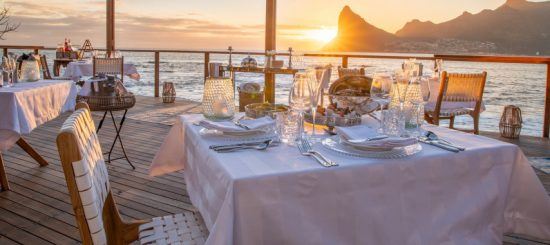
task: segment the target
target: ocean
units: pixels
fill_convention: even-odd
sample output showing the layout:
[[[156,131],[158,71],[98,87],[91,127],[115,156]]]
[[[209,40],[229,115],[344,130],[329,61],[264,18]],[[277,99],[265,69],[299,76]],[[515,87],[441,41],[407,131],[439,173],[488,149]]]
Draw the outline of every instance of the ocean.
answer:
[[[542,131],[545,95],[546,65],[530,64],[516,64],[457,62],[446,61],[443,65],[444,70],[455,72],[474,73],[488,71],[488,78],[483,99],[486,105],[486,111],[481,114],[480,127],[482,131],[499,131],[499,122],[504,106],[509,105],[515,105],[520,107],[522,111],[523,123],[522,135],[541,136]],[[177,97],[200,102],[202,98],[203,84],[204,54],[160,53],[160,82],[175,82]],[[140,95],[153,96],[154,86],[154,53],[123,52],[125,62],[133,63],[141,75],[140,82],[125,78],[125,84],[130,91]],[[349,59],[350,68],[365,66],[367,74],[372,74],[376,72],[392,72],[399,68],[404,60],[382,59]],[[276,86],[276,103],[288,104],[288,94],[292,81],[292,77],[288,75],[277,75]],[[334,68],[341,64],[341,59],[337,58],[313,57],[305,57],[303,62],[307,65],[321,65],[332,64]],[[246,82],[257,82],[263,84],[263,78],[262,74],[244,73],[236,73],[236,85]],[[463,116],[454,121],[457,127],[473,127],[469,116]],[[228,55],[215,54],[210,56],[210,61],[228,63]],[[237,65],[247,55],[233,55],[233,64]],[[54,51],[43,51],[49,59],[50,67],[55,56]],[[421,61],[424,65],[427,74],[433,66],[433,61]],[[253,56],[262,65],[264,60],[262,56]],[[337,73],[333,71],[333,80],[337,78]]]

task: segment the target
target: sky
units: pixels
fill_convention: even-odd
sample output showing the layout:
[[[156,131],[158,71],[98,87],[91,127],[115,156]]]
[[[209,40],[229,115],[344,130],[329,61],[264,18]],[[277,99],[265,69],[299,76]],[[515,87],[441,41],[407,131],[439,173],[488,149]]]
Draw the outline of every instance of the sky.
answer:
[[[260,0],[116,0],[116,46],[123,48],[194,49],[224,49],[230,45],[239,50],[262,50],[264,43],[265,1]],[[318,50],[336,35],[339,13],[344,6],[348,5],[368,22],[389,32],[395,33],[407,22],[413,19],[438,23],[452,19],[464,12],[477,13],[484,9],[494,9],[503,4],[506,0],[312,0],[277,0],[277,47],[282,50],[291,47],[297,50],[310,51]],[[74,44],[81,44],[88,37],[96,47],[105,47],[105,0],[0,0],[1,4],[10,9],[13,21],[22,23],[18,32],[8,34],[1,44],[20,45],[40,45],[52,47],[62,42],[65,37],[70,38]]]

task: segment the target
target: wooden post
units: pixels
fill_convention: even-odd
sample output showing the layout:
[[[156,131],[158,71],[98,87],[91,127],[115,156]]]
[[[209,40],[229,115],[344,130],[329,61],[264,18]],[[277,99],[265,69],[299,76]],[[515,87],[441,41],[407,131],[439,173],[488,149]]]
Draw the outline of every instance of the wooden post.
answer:
[[[204,80],[205,82],[207,77],[208,79],[209,75],[209,66],[210,60],[209,62],[210,57],[210,53],[209,52],[205,52],[204,55],[204,76],[205,80]]]
[[[154,77],[154,95],[155,97],[159,97],[160,91],[159,93],[160,81],[160,66],[160,55],[159,51],[155,51],[155,58]]]
[[[6,56],[7,58],[8,52],[8,48],[3,48],[3,56]]]
[[[39,49],[34,49],[34,54],[38,55],[39,53]]]
[[[106,23],[106,39],[107,37],[106,44],[107,56],[111,56],[111,52],[115,50],[115,0],[107,0],[106,3],[106,14],[107,18]]]
[[[265,51],[272,50],[276,50],[276,0],[266,0],[266,14],[265,37]],[[275,74],[267,72],[265,74],[265,100],[271,103],[275,103]]]
[[[550,132],[550,63],[547,64],[546,85],[545,105],[544,120],[543,137],[545,138],[549,138]]]
[[[348,56],[343,56],[342,59],[342,67],[344,68],[348,68]]]

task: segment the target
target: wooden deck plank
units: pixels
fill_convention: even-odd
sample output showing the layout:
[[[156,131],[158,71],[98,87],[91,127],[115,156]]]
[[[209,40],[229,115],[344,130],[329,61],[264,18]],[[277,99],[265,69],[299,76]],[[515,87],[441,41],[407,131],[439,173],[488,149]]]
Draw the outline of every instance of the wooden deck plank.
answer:
[[[46,244],[51,242],[60,243],[78,243],[79,237],[55,142],[56,136],[62,123],[69,114],[67,113],[39,127],[25,138],[50,164],[42,168],[20,148],[14,147],[3,155],[12,191],[0,193],[0,244]],[[145,219],[175,213],[195,211],[188,197],[182,171],[158,177],[149,177],[148,172],[149,166],[156,152],[162,143],[170,128],[168,117],[176,111],[187,112],[196,112],[199,104],[182,101],[169,105],[163,104],[158,98],[138,97],[136,107],[131,110],[122,130],[122,136],[129,156],[137,170],[132,170],[124,160],[116,160],[108,164],[108,169],[114,197],[124,219]],[[550,156],[550,141],[535,137],[523,137],[517,140],[501,139],[520,146],[528,156]],[[109,147],[116,134],[109,117],[100,132],[99,137],[104,150]],[[526,239],[515,236],[508,236],[505,244],[536,244],[536,240]],[[550,195],[550,175],[538,172],[536,173]],[[117,145],[112,155],[116,157],[122,153]],[[484,133],[483,135],[495,138],[499,138],[497,133]],[[94,119],[98,124],[101,114],[94,113]],[[168,114],[158,116],[158,111]],[[117,123],[121,114],[116,113]],[[155,115],[149,119],[148,115]]]

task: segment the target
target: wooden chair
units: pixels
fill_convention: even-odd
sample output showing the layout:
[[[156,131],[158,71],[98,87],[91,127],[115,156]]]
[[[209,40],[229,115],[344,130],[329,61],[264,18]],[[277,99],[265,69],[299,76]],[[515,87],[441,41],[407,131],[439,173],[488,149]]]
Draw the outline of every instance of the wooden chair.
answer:
[[[118,58],[104,58],[94,57],[93,60],[93,72],[94,76],[101,74],[110,75],[120,75],[121,82],[122,80],[123,82],[124,72],[124,57]]]
[[[436,103],[428,103],[425,108],[425,119],[432,124],[439,125],[439,121],[443,119],[450,119],[449,127],[454,129],[454,120],[456,116],[463,115],[470,115],[474,120],[474,130],[463,130],[479,134],[479,117],[484,108],[482,101],[483,94],[487,76],[487,72],[476,74],[470,74],[448,73],[445,70],[442,74],[438,97]]]
[[[46,55],[40,55],[39,58],[40,67],[42,71],[43,75],[43,79],[52,80],[72,80],[71,78],[63,77],[52,77],[51,75],[47,61],[47,59]]]
[[[103,157],[100,144],[95,130],[95,126],[87,104],[79,103],[76,107],[76,111],[65,121],[57,138],[57,145],[71,200],[83,244],[128,244],[139,239],[142,244],[150,244],[154,243],[165,244],[181,243],[186,244],[204,244],[206,235],[206,230],[200,222],[200,217],[191,212],[155,218],[151,221],[142,220],[130,222],[123,221],[116,206],[110,187],[108,173]]]
[[[347,76],[365,76],[365,69],[363,68],[355,69],[357,68],[348,68],[338,67],[338,74],[339,78],[341,78]]]

